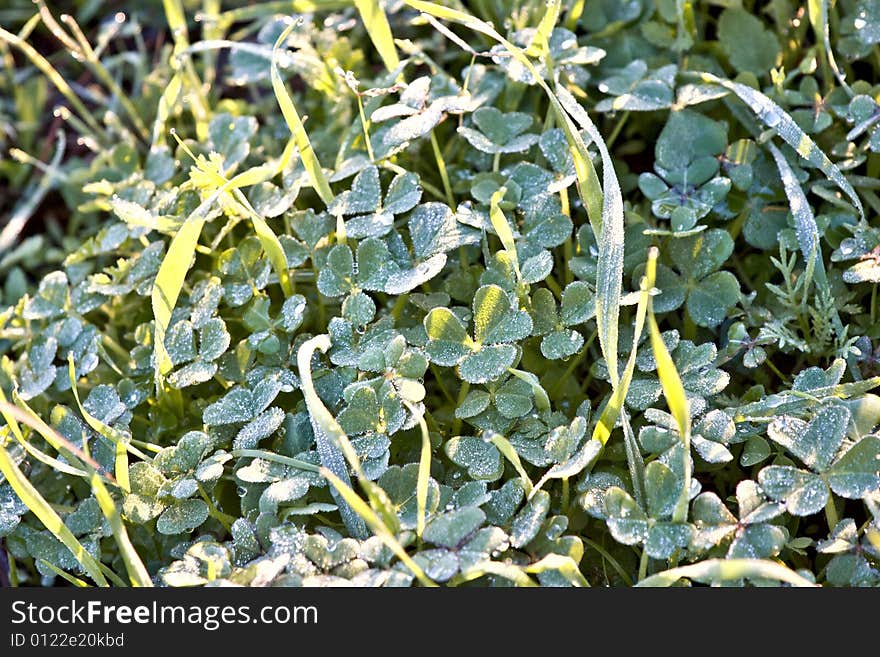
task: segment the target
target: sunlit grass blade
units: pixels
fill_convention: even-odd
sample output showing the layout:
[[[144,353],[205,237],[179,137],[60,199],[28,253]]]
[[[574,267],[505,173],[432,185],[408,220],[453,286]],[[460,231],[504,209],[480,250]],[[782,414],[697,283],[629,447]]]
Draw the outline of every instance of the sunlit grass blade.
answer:
[[[86,474],[93,470],[101,471],[101,466],[82,450],[55,431],[40,418],[14,390],[13,395],[13,400],[18,407],[8,404],[4,399],[0,399],[0,406],[3,410],[4,419],[11,420],[10,427],[15,426],[15,421],[20,422],[30,427],[39,433],[53,449]],[[115,485],[115,480],[110,473],[104,472],[104,476]]]
[[[475,564],[466,571],[457,575],[448,581],[448,585],[452,587],[481,578],[487,575],[496,575],[508,580],[520,587],[536,587],[537,583],[525,572],[524,568],[515,564],[487,560]]]
[[[388,20],[379,0],[352,0],[360,15],[369,36],[377,50],[387,70],[394,71],[399,66],[400,62]]]
[[[552,32],[558,20],[561,6],[561,0],[548,0],[545,13],[536,29],[534,38],[525,52],[526,55],[538,57],[546,52],[545,48],[549,41]]]
[[[791,116],[764,94],[743,84],[720,78],[710,73],[701,72],[695,74],[703,82],[718,85],[732,92],[750,108],[764,125],[775,130],[776,134],[791,147],[803,158],[821,170],[824,175],[844,192],[858,212],[864,223],[865,219],[864,208],[855,190],[840,170],[802,129],[797,124]]]
[[[534,563],[524,567],[524,571],[528,573],[537,574],[550,571],[554,571],[558,572],[569,581],[572,586],[580,588],[586,588],[590,586],[589,583],[581,572],[576,562],[569,556],[551,553]]]
[[[232,450],[230,453],[234,458],[247,457],[257,458],[278,463],[299,469],[317,473],[320,469],[319,466],[294,458],[259,449],[240,449],[238,450]]]
[[[45,559],[41,558],[37,560],[42,566],[48,569],[75,587],[80,588],[90,588],[92,585],[77,577],[68,573]]]
[[[331,484],[340,497],[384,543],[401,561],[413,574],[423,586],[432,587],[437,586],[412,559],[394,535],[390,531],[378,515],[342,480],[327,468],[321,468],[321,473]]]
[[[260,2],[230,9],[219,14],[217,18],[218,29],[225,30],[235,23],[248,21],[255,18],[272,16],[276,14],[309,14],[319,11],[331,11],[351,7],[352,0],[273,0],[266,2]]]
[[[104,587],[109,586],[96,559],[90,554],[67,527],[61,518],[35,487],[28,480],[13,460],[4,446],[0,444],[0,470],[18,497],[55,537],[67,547],[93,581],[100,586]]]
[[[533,483],[524,468],[521,459],[512,444],[503,436],[495,432],[489,432],[486,437],[513,466],[522,481],[526,496],[530,496],[534,487]]]
[[[687,520],[691,481],[691,422],[688,402],[680,376],[663,340],[662,335],[653,312],[652,305],[649,301],[648,322],[652,349],[657,366],[657,372],[668,408],[677,424],[683,447],[683,478],[682,489],[672,515],[673,522],[683,522]]]
[[[118,507],[104,484],[100,479],[97,473],[93,473],[91,479],[92,489],[103,514],[108,522],[129,576],[131,585],[135,587],[152,587],[153,585],[147,570],[129,537]]]
[[[669,587],[681,579],[688,579],[704,583],[718,583],[749,579],[763,579],[779,581],[798,587],[814,587],[818,585],[775,561],[743,558],[744,559],[711,559],[690,565],[670,569],[650,576],[637,583],[636,587]]]
[[[113,443],[115,447],[115,460],[114,471],[116,480],[119,486],[126,492],[130,492],[130,486],[128,460],[128,452],[130,451],[140,458],[149,461],[149,457],[130,444],[130,435],[106,424],[91,414],[83,407],[78,392],[73,356],[71,352],[68,356],[68,371],[73,394],[80,412],[90,427]]]
[[[540,382],[537,376],[531,372],[526,371],[513,368],[508,368],[508,372],[517,378],[529,384],[531,388],[535,401],[535,405],[538,410],[542,412],[547,412],[551,410],[551,403],[548,394]]]
[[[656,248],[649,249],[645,275],[640,284],[640,292],[634,324],[633,342],[629,357],[619,384],[614,389],[594,429],[592,437],[602,443],[606,444],[617,422],[630,386],[635,369],[638,346],[644,326],[647,312],[650,301],[650,293],[655,284],[658,253]]]
[[[273,49],[273,55],[270,74],[274,93],[288,127],[296,141],[302,162],[314,188],[325,205],[329,205],[334,196],[309,139],[308,135],[278,69],[278,53],[281,46],[287,38],[294,26],[292,23],[282,33],[275,42]]]
[[[332,346],[328,335],[320,335],[304,342],[299,348],[297,354],[297,362],[301,383],[301,388],[306,404],[315,438],[317,449],[323,469],[330,472],[350,490],[351,482],[346,464],[347,460],[357,476],[362,473],[358,457],[345,432],[317,395],[313,383],[311,369],[311,359],[316,350],[325,352]],[[362,515],[357,513],[348,502],[345,495],[337,489],[335,496],[343,520],[349,532],[354,536],[362,538],[366,536],[366,528]]]
[[[509,223],[499,205],[507,192],[506,186],[502,186],[492,194],[490,201],[490,210],[489,214],[491,224],[501,242],[514,269],[518,284],[522,278],[520,270],[517,251],[514,236]]]
[[[422,411],[404,399],[404,404],[410,412],[418,421],[421,433],[421,445],[416,488],[417,516],[417,527],[416,531],[417,537],[421,539],[425,526],[432,452],[430,434]]]

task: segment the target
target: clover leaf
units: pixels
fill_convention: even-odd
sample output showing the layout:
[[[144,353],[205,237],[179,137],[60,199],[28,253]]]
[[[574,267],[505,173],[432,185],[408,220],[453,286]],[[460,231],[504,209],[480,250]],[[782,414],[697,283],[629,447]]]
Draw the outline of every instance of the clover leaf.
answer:
[[[422,193],[417,176],[410,172],[400,173],[392,180],[383,199],[377,167],[370,165],[356,175],[349,189],[344,191],[335,198],[328,208],[330,214],[350,217],[345,222],[346,235],[355,239],[385,236],[392,230],[395,215],[406,213],[414,208],[420,201]]]
[[[474,337],[469,336],[464,323],[448,308],[435,308],[425,317],[424,324],[429,340],[426,346],[426,353],[431,362],[447,367],[456,366],[462,379],[470,383],[481,383],[498,378],[512,365],[517,356],[517,351],[513,343],[528,336],[532,328],[532,321],[526,312],[516,309],[503,289],[495,285],[486,285],[477,290],[473,303]]]
[[[476,129],[465,126],[458,127],[458,132],[475,148],[480,151],[491,154],[514,153],[525,151],[538,141],[539,135],[524,132],[532,125],[532,119],[530,115],[518,112],[512,112],[504,113],[493,107],[484,107],[477,110],[472,114],[472,119]]]

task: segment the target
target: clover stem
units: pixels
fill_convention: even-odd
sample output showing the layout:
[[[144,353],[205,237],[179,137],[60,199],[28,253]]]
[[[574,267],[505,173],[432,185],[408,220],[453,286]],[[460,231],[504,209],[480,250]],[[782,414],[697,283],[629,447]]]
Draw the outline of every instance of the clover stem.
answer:
[[[463,381],[459,391],[458,398],[456,402],[456,409],[461,406],[468,394],[470,385],[468,381]],[[456,417],[453,422],[451,429],[451,435],[453,436],[457,435],[460,430],[462,422],[460,417]]]
[[[492,170],[494,173],[498,173],[500,169],[500,162],[501,152],[495,152],[493,160],[493,166]]]
[[[368,156],[371,162],[375,162],[375,157],[370,138],[369,131],[369,122],[366,118],[363,105],[362,99],[360,94],[356,94],[357,101],[361,124]]]
[[[574,370],[584,359],[591,345],[598,335],[598,331],[593,331],[593,332],[585,344],[569,364],[565,371],[548,394],[552,397],[555,397],[562,385],[568,378]]]
[[[646,578],[649,559],[647,552],[644,548],[641,554],[638,573],[638,582]]]
[[[544,281],[549,289],[553,292],[554,296],[561,301],[563,292],[560,285],[553,276],[548,276]]]
[[[606,140],[606,147],[610,150],[614,142],[619,135],[622,129],[630,115],[630,111],[626,111],[620,118],[615,125],[610,136]]]
[[[432,372],[440,390],[444,397],[451,403],[455,403],[454,399],[443,382],[437,367],[432,363],[429,365],[431,372]]]
[[[201,483],[198,484],[199,494],[208,507],[210,516],[218,521],[224,528],[227,532],[231,533],[231,525],[235,520],[235,518],[220,511],[216,506],[201,484]]]
[[[839,522],[839,518],[834,497],[833,495],[829,495],[828,500],[825,506],[825,514],[828,525],[829,531],[833,531]]]
[[[876,283],[872,288],[871,300],[870,305],[870,324],[873,325],[876,323],[877,297],[877,289],[878,287]]]
[[[562,478],[562,483],[561,504],[563,515],[568,516],[569,512],[570,502],[570,485],[568,477]]]

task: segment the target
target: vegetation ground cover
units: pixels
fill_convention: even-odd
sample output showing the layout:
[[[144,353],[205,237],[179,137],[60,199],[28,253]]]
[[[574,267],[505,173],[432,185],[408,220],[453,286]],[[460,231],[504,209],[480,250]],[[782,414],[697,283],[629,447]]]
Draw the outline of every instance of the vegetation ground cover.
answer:
[[[877,287],[880,282],[880,92],[880,0],[614,0],[282,0],[255,4],[206,0],[120,3],[13,1],[0,8],[0,213],[0,580],[5,585],[146,586],[673,586],[877,586],[880,582],[880,352]]]

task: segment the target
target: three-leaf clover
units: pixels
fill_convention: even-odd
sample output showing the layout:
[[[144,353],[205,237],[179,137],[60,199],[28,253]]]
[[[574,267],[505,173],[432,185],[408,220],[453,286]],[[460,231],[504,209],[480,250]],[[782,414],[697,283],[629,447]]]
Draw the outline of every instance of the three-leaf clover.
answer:
[[[516,153],[526,151],[538,141],[539,135],[525,132],[532,124],[532,116],[521,112],[512,112],[504,113],[493,107],[483,107],[472,113],[472,120],[476,128],[465,126],[459,126],[458,131],[474,148],[485,153],[496,154]]]
[[[404,172],[397,175],[391,182],[384,197],[382,197],[378,167],[370,165],[356,175],[349,189],[340,193],[328,207],[327,211],[333,215],[349,217],[344,223],[347,236],[357,239],[369,237],[383,237],[393,229],[394,217],[412,210],[420,201],[422,193],[417,176],[410,172]]]
[[[424,324],[429,340],[426,346],[426,353],[431,362],[448,367],[457,366],[462,379],[470,383],[483,383],[500,377],[516,360],[518,353],[516,342],[528,336],[532,329],[532,321],[527,313],[514,307],[506,292],[496,285],[486,285],[477,290],[473,303],[474,337],[468,335],[465,323],[448,308],[433,308],[425,318]]]

